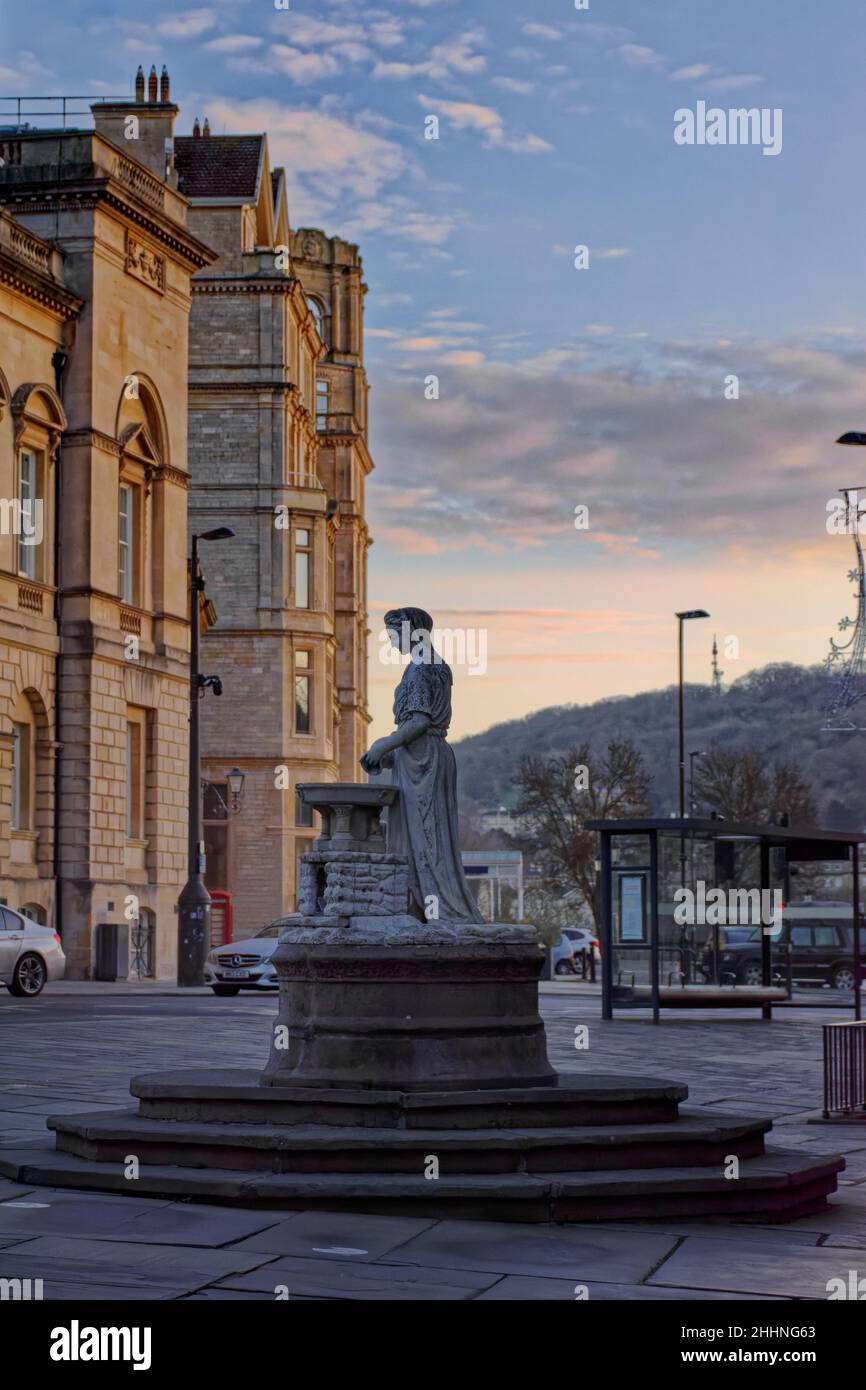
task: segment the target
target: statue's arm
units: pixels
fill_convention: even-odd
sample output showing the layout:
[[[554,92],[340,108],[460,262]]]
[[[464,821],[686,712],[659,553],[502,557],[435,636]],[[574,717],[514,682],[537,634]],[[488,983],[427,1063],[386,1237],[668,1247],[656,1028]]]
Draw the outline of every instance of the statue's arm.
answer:
[[[426,715],[417,711],[407,720],[397,727],[392,734],[377,740],[360,759],[361,766],[368,772],[377,772],[381,766],[383,759],[396,748],[409,744],[424,734],[430,726],[432,720]]]

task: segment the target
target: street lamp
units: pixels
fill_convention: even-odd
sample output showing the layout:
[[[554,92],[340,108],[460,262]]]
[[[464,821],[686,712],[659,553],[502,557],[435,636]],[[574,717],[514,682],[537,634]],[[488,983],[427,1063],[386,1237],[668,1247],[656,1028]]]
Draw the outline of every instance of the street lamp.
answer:
[[[218,785],[205,778],[200,779],[203,793],[208,790],[226,815],[240,813],[242,806],[245,774],[236,766],[224,774],[230,798],[230,802],[223,798],[219,791]]]
[[[190,987],[204,984],[204,967],[210,944],[211,899],[203,881],[204,857],[201,839],[201,791],[199,701],[206,685],[211,685],[218,694],[222,690],[216,678],[203,678],[199,671],[200,633],[199,626],[199,597],[205,583],[199,573],[198,540],[215,541],[234,537],[235,532],[229,527],[219,527],[200,534],[192,534],[189,565],[190,585],[190,661],[188,878],[178,901],[178,985]]]
[[[675,614],[678,621],[678,756],[679,778],[679,818],[685,818],[685,762],[684,739],[684,686],[683,682],[684,660],[684,648],[683,637],[685,620],[709,618],[710,614],[702,609],[679,612]]]
[[[232,812],[239,812],[240,810],[245,780],[245,775],[236,765],[226,774],[227,782],[232,798]]]

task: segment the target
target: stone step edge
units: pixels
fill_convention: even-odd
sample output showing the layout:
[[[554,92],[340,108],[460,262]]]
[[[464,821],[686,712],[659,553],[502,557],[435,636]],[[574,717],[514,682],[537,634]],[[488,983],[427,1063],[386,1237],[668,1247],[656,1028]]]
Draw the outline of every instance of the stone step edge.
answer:
[[[609,1077],[598,1073],[585,1077],[560,1072],[560,1085],[456,1091],[440,1090],[412,1091],[317,1087],[259,1086],[260,1072],[236,1069],[198,1069],[187,1071],[138,1074],[130,1080],[130,1095],[145,1100],[245,1100],[264,1104],[282,1102],[328,1103],[334,1105],[397,1105],[407,1109],[440,1108],[451,1106],[529,1105],[538,1102],[561,1104],[612,1102],[683,1101],[688,1097],[688,1087],[682,1083],[643,1077]]]
[[[698,1195],[795,1193],[798,1188],[823,1184],[827,1193],[836,1189],[836,1175],[846,1167],[840,1156],[805,1163],[800,1153],[779,1150],[741,1161],[739,1178],[735,1182],[699,1169],[642,1169],[536,1175],[520,1174],[442,1176],[434,1182],[390,1174],[261,1174],[215,1169],[183,1169],[169,1165],[151,1165],[134,1180],[125,1179],[121,1162],[112,1173],[106,1164],[55,1151],[21,1151],[13,1158],[0,1157],[0,1174],[20,1183],[82,1187],[120,1192],[133,1196],[156,1191],[221,1195],[242,1201],[274,1198],[306,1200],[342,1198],[356,1200],[426,1200],[435,1199],[554,1200],[571,1197],[611,1198]]]
[[[98,1111],[47,1116],[48,1130],[94,1141],[134,1142],[138,1139],[170,1144],[207,1143],[217,1146],[286,1151],[309,1149],[323,1152],[365,1151],[378,1148],[413,1149],[437,1145],[443,1152],[463,1149],[530,1152],[535,1149],[576,1146],[612,1148],[654,1144],[714,1144],[767,1134],[773,1126],[767,1118],[723,1117],[681,1112],[678,1119],[668,1122],[629,1123],[610,1127],[569,1125],[544,1127],[529,1126],[476,1130],[444,1129],[428,1130],[370,1126],[346,1131],[346,1127],[308,1124],[267,1126],[219,1121],[173,1120],[142,1116],[131,1109],[114,1112]]]

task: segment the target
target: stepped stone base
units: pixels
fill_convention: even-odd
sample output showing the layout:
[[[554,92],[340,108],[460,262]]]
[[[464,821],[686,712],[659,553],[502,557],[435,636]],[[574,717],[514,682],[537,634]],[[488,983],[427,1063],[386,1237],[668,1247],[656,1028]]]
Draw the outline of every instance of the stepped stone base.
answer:
[[[770,1122],[678,1111],[687,1088],[676,1083],[639,1078],[581,1077],[553,1086],[477,1091],[406,1092],[259,1085],[259,1073],[228,1070],[180,1072],[137,1077],[131,1084],[139,1109],[50,1117],[58,1149],[0,1151],[0,1174],[24,1182],[142,1196],[159,1196],[285,1210],[311,1209],[530,1222],[566,1222],[701,1215],[783,1221],[824,1210],[845,1161],[763,1149]],[[139,1160],[139,1178],[129,1181],[124,1173],[131,1155]],[[732,1154],[739,1159],[739,1178],[725,1178]]]
[[[787,1220],[824,1209],[844,1160],[763,1150],[768,1121],[679,1112],[687,1087],[641,1077],[559,1076],[549,1064],[536,987],[543,959],[531,926],[419,922],[406,914],[360,915],[354,911],[287,918],[274,958],[280,985],[279,1012],[264,1073],[219,1069],[139,1076],[130,1083],[138,1109],[51,1117],[57,1150],[0,1150],[0,1173],[28,1183],[294,1210],[313,1209],[460,1218],[558,1222],[701,1215]],[[375,790],[355,788],[326,788],[327,836],[349,867],[341,879],[328,845],[310,865],[309,906],[319,911],[328,893],[315,891],[318,873],[334,890],[326,906],[344,906],[344,885],[355,874],[369,904],[402,890],[399,866],[369,848],[380,836]],[[138,1177],[127,1179],[130,1157],[138,1159]],[[739,1161],[738,1177],[729,1177],[732,1156]]]

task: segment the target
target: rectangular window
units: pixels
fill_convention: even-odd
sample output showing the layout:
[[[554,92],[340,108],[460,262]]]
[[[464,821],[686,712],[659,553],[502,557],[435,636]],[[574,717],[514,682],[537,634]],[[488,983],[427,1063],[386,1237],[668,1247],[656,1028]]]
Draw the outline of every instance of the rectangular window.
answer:
[[[294,572],[295,606],[299,608],[310,608],[311,546],[311,534],[309,529],[295,529],[294,538],[295,553],[294,562]]]
[[[135,509],[134,489],[131,485],[122,483],[119,488],[118,513],[118,594],[125,603],[132,604],[135,600],[134,568],[135,564],[135,541],[134,537]]]
[[[21,450],[19,457],[18,499],[20,506],[20,515],[18,539],[18,572],[20,576],[33,580],[37,578],[37,561],[38,545],[34,543],[38,534],[36,513],[37,491],[37,457],[31,450]]]
[[[294,679],[295,691],[295,734],[308,734],[311,730],[311,676],[309,672],[309,661],[310,653],[306,651],[296,651]]]
[[[327,429],[327,420],[329,408],[329,381],[319,378],[316,382],[316,427],[319,432]]]
[[[11,825],[12,829],[26,829],[29,825],[30,777],[30,726],[22,723],[13,723],[12,765],[12,794]]]
[[[303,802],[296,792],[295,807],[295,822],[296,826],[309,827],[313,826],[313,811],[312,807]]]
[[[144,807],[145,797],[144,774],[144,746],[145,724],[143,711],[128,711],[126,745],[126,838],[131,839],[142,839],[144,832]]]

